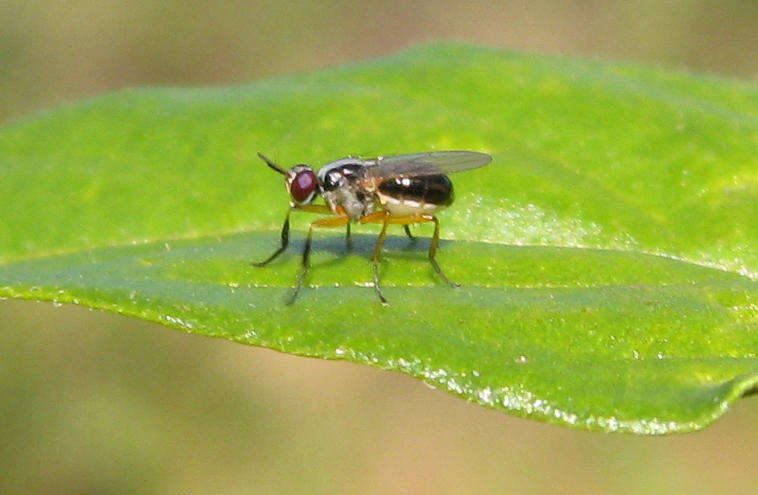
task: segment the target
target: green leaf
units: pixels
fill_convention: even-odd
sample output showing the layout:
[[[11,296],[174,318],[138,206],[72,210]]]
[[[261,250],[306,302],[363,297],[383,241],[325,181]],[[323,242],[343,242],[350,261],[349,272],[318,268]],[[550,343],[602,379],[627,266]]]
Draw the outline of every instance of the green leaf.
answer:
[[[0,129],[0,195],[7,205],[0,219],[0,295],[79,304],[139,317],[194,332],[303,355],[353,361],[404,372],[473,401],[524,416],[591,429],[655,434],[702,428],[724,413],[733,400],[758,386],[758,88],[748,83],[619,64],[509,53],[483,48],[445,44],[418,47],[391,57],[316,73],[275,79],[235,88],[128,90],[72,105]],[[302,162],[317,165],[348,154],[383,155],[437,149],[473,149],[493,154],[489,167],[455,176],[457,202],[440,216],[444,240],[437,258],[449,276],[464,286],[452,290],[438,279],[426,259],[427,239],[412,243],[395,230],[385,249],[382,277],[390,307],[381,306],[369,284],[376,227],[362,226],[349,252],[341,230],[317,231],[311,275],[294,306],[284,304],[297,275],[303,234],[297,234],[288,254],[264,269],[249,266],[276,249],[287,200],[280,179],[254,156],[260,150],[286,166]],[[294,215],[293,228],[302,231],[313,217]],[[430,227],[422,226],[415,233],[428,236]]]

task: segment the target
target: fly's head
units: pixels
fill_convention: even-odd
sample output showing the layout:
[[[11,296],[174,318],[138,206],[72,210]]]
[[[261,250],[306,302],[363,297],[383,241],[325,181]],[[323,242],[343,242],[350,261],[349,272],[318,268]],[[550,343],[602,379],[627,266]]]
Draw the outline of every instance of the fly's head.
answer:
[[[315,199],[319,192],[319,185],[316,175],[311,167],[303,164],[297,165],[286,171],[272,161],[260,153],[258,155],[269,167],[285,176],[285,187],[293,202],[299,206],[309,205]]]
[[[291,197],[294,202],[301,206],[310,204],[315,198],[318,193],[318,182],[315,174],[310,166],[300,164],[290,168],[286,173],[285,179],[286,181],[285,186]]]

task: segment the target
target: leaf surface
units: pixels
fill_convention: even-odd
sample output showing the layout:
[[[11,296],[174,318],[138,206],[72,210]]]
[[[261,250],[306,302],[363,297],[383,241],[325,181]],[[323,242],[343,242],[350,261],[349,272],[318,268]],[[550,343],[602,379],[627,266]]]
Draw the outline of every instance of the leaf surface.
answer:
[[[354,361],[407,373],[473,401],[529,417],[593,429],[653,433],[693,430],[709,424],[758,382],[758,89],[747,83],[626,65],[509,53],[466,45],[424,45],[391,57],[310,74],[274,79],[235,88],[127,90],[55,110],[0,129],[0,194],[7,202],[0,220],[0,295],[80,304],[144,318],[193,332],[304,355]],[[371,156],[444,149],[473,149],[493,154],[491,166],[454,176],[457,202],[442,215],[441,266],[464,287],[451,289],[440,282],[426,260],[427,239],[412,243],[395,231],[387,244],[382,275],[390,307],[381,307],[368,283],[375,228],[361,227],[349,252],[341,231],[317,232],[312,273],[295,306],[283,304],[297,275],[302,234],[296,234],[289,254],[264,269],[249,266],[275,249],[287,202],[280,178],[254,156],[260,150],[285,166],[297,163],[318,165],[345,155]],[[301,231],[312,218],[298,214],[292,226]],[[428,225],[415,232],[430,235]]]

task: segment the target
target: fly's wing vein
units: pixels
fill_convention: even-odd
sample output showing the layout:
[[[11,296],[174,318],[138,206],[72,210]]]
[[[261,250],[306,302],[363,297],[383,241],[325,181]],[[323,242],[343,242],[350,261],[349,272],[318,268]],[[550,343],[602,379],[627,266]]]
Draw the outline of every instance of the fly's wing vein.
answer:
[[[421,176],[457,173],[481,167],[488,164],[492,159],[490,155],[484,153],[469,151],[438,151],[381,157],[364,161],[368,176],[373,178],[399,176]]]

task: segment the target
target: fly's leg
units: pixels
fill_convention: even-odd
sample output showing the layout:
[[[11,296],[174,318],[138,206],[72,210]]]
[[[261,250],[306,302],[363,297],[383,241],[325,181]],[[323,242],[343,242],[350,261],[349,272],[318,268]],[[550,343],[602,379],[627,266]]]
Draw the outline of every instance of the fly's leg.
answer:
[[[335,215],[342,217],[347,215],[344,209],[340,206],[337,207],[336,212],[331,210],[329,206],[325,205],[301,205],[294,207],[294,209],[312,213]],[[346,224],[346,247],[348,251],[352,249],[351,226],[348,221]]]
[[[304,205],[294,206],[293,204],[287,212],[281,234],[281,247],[276,250],[269,258],[261,262],[254,262],[250,265],[257,267],[263,267],[275,259],[287,249],[289,238],[289,219],[292,211],[301,211],[320,214],[332,214],[332,211],[325,205]]]
[[[381,258],[381,254],[386,236],[386,232],[390,215],[385,213],[383,217],[382,229],[377,240],[377,241],[373,255],[372,260],[374,268],[374,288],[379,298],[383,305],[389,305],[383,294],[380,284],[379,269]]]
[[[264,261],[251,263],[252,266],[258,267],[262,267],[266,265],[272,261],[285,251],[288,245],[289,239],[289,221],[291,210],[289,210],[285,218],[281,233],[281,246],[271,255],[266,259]]]
[[[359,223],[382,223],[382,229],[377,240],[372,259],[374,271],[374,289],[383,305],[388,305],[388,301],[384,296],[380,285],[379,268],[381,258],[381,254],[386,236],[387,225],[391,222],[392,218],[388,212],[382,210],[372,213],[361,218]]]
[[[411,232],[408,224],[405,224],[403,227],[407,237],[411,239],[411,241],[415,242],[417,239]]]
[[[433,236],[428,254],[430,262],[438,275],[449,285],[455,288],[460,287],[460,284],[452,282],[444,273],[436,260],[436,254],[439,242],[439,221],[436,216],[431,215],[431,221],[433,221],[435,226]]]
[[[349,223],[349,217],[338,216],[336,217],[326,218],[315,221],[311,223],[304,247],[302,257],[302,266],[301,271],[297,278],[293,292],[286,304],[290,305],[294,303],[310,268],[310,256],[312,239],[314,231],[316,227],[339,227]]]
[[[460,285],[451,281],[444,273],[436,260],[436,255],[439,243],[439,221],[435,216],[426,214],[422,215],[392,216],[388,215],[384,218],[380,216],[383,212],[378,212],[360,219],[362,223],[377,223],[382,222],[391,224],[406,225],[429,222],[434,222],[435,227],[428,255],[431,264],[435,271],[446,283],[452,287],[460,287]]]
[[[311,244],[314,227],[313,222],[310,226],[308,235],[307,235],[302,256],[302,266],[301,271],[297,278],[291,295],[287,302],[287,305],[292,305],[295,301],[309,269],[310,267],[310,258]]]

